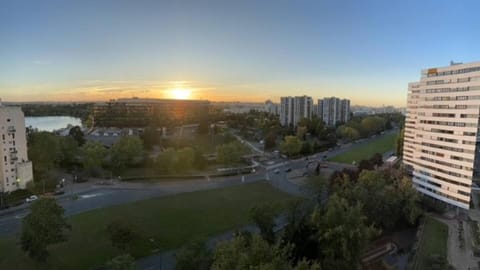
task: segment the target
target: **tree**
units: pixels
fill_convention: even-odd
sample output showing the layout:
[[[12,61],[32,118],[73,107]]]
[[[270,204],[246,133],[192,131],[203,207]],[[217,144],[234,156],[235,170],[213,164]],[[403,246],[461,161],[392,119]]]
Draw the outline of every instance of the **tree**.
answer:
[[[296,134],[298,139],[300,140],[304,140],[306,139],[306,135],[308,131],[307,127],[305,126],[299,126],[301,125],[297,126],[297,130]]]
[[[59,139],[60,138],[49,132],[33,132],[29,134],[28,149],[28,155],[33,165],[34,180],[41,181],[48,177],[52,170],[58,166],[62,158],[62,156]]]
[[[376,134],[385,129],[385,119],[382,118],[378,116],[368,116],[361,121],[361,127],[365,134],[370,135]]]
[[[308,154],[312,153],[312,146],[308,141],[304,141],[302,144],[301,151],[300,149],[300,154],[305,155],[310,155]]]
[[[349,205],[346,199],[335,194],[330,197],[324,212],[317,209],[313,212],[311,219],[318,231],[316,235],[321,247],[320,250],[322,261],[322,268],[344,270],[356,269],[356,266],[367,245],[369,240],[377,233],[373,226],[367,224],[367,218],[363,215],[361,205],[357,204],[353,206]]]
[[[396,154],[399,155],[403,155],[403,151],[404,133],[405,132],[404,128],[402,128],[397,138],[396,143]]]
[[[359,137],[359,132],[355,129],[351,127],[344,125],[338,127],[336,132],[338,135],[339,136],[345,140],[350,141],[354,141],[358,139]]]
[[[290,246],[271,245],[266,241],[257,235],[239,234],[231,240],[226,242],[222,242],[218,244],[214,252],[214,257],[211,270],[222,270],[226,269],[237,270],[249,269],[274,270],[319,270],[321,269],[319,264],[305,260],[294,266],[289,259]]]
[[[74,138],[69,136],[65,136],[67,137],[59,137],[61,158],[59,163],[62,168],[69,168],[71,169],[77,162],[77,155],[79,154],[79,150],[78,145]]]
[[[176,170],[178,172],[183,172],[188,171],[192,169],[195,157],[195,152],[193,148],[189,147],[185,147],[177,151]]]
[[[276,134],[274,132],[270,132],[265,136],[264,141],[264,146],[265,150],[269,150],[274,148],[276,145]]]
[[[124,136],[117,142],[113,145],[110,152],[111,156],[111,162],[112,166],[116,171],[120,171],[124,169],[124,168],[128,166],[132,166],[135,162],[135,158],[141,157],[143,152],[143,146],[142,142],[140,138],[136,136]]]
[[[202,150],[200,148],[196,147],[194,149],[194,163],[193,165],[195,169],[201,170],[205,169],[205,168],[208,164],[207,165],[207,160],[204,155]]]
[[[175,270],[188,270],[192,269],[201,270],[209,270],[212,264],[213,260],[213,254],[207,248],[203,242],[197,241],[193,241],[188,244],[178,252],[175,255],[176,259],[176,263]]]
[[[131,224],[126,221],[122,219],[118,219],[110,222],[107,226],[106,230],[110,240],[113,246],[118,248],[124,251],[128,250],[132,243],[136,237],[136,234]]]
[[[272,244],[275,242],[275,235],[274,231],[275,221],[275,212],[273,207],[269,204],[262,204],[252,208],[250,211],[250,217],[253,222],[259,227],[262,238],[269,243]]]
[[[113,258],[112,260],[107,263],[107,265],[108,269],[113,270],[135,270],[137,269],[134,258],[130,255],[128,254],[124,254]]]
[[[103,145],[97,142],[94,142],[90,141],[88,142],[82,146],[82,155],[83,153],[82,162],[83,166],[90,174],[94,174],[94,170],[100,168],[102,165],[104,160],[107,153],[107,151]]]
[[[300,152],[302,148],[302,143],[297,136],[285,136],[284,140],[281,145],[280,147],[282,152],[288,155],[289,156],[294,156],[300,153]]]
[[[238,141],[234,141],[220,146],[217,146],[217,161],[222,164],[228,165],[232,165],[241,161],[243,155],[247,153],[247,151],[245,147],[240,143]]]
[[[65,232],[71,228],[64,218],[64,209],[56,203],[56,200],[52,198],[42,198],[32,203],[30,213],[24,218],[22,223],[21,244],[21,248],[33,259],[40,262],[44,262],[49,254],[47,247],[51,245],[63,242],[67,240],[67,236]]]
[[[166,174],[174,172],[177,156],[176,150],[172,148],[168,148],[157,157],[156,164],[157,169],[160,173],[164,173]]]
[[[152,149],[153,146],[157,145],[160,141],[161,134],[158,130],[157,132],[157,128],[153,126],[148,126],[150,127],[145,128],[142,138],[143,144],[146,149]]]
[[[69,136],[73,138],[77,142],[78,146],[82,146],[85,142],[84,134],[79,126],[75,126],[71,128],[69,132]]]

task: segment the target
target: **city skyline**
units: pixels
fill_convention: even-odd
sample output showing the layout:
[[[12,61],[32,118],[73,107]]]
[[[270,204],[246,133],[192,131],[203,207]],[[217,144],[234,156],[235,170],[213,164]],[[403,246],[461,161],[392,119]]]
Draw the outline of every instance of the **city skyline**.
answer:
[[[404,1],[396,3],[343,1],[334,3],[305,1],[300,4],[291,2],[251,2],[225,3],[217,0],[204,5],[193,1],[177,2],[143,1],[81,1],[77,2],[47,1],[1,1],[0,6],[0,35],[4,38],[0,46],[0,96],[6,101],[104,101],[113,98],[147,97],[152,98],[186,98],[222,101],[262,102],[268,99],[278,102],[281,96],[307,95],[314,97],[342,96],[350,98],[353,105],[381,106],[385,104],[402,107],[406,105],[408,83],[416,78],[419,70],[431,66],[447,66],[450,60],[458,62],[471,62],[480,60],[474,28],[480,21],[474,12],[480,5],[472,1],[453,2],[415,1]],[[431,27],[436,21],[440,27]]]

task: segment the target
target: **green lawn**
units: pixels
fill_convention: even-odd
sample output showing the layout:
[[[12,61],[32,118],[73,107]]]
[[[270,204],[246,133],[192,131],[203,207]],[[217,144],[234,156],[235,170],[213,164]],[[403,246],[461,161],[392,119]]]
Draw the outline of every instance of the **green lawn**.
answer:
[[[167,197],[153,199],[86,212],[69,218],[72,229],[68,242],[60,244],[51,248],[51,255],[47,265],[42,265],[36,268],[33,262],[22,253],[18,245],[18,238],[6,238],[0,239],[0,269],[90,269],[103,263],[121,252],[112,247],[104,232],[109,221],[120,218],[128,220],[133,224],[140,235],[131,252],[134,256],[139,257],[149,255],[156,247],[148,240],[153,237],[162,250],[176,248],[193,239],[203,239],[249,223],[249,209],[261,202],[271,202],[279,208],[284,207],[287,201],[294,197],[273,189],[268,183],[263,182],[213,190],[188,193]]]
[[[421,241],[418,248],[417,253],[417,261],[415,269],[429,269],[428,257],[434,254],[437,254],[444,258],[448,257],[447,256],[448,226],[445,224],[430,217],[426,217],[425,223],[422,234]]]
[[[358,146],[354,147],[349,151],[336,156],[329,159],[331,161],[350,164],[354,161],[358,163],[360,161],[364,159],[368,159],[376,153],[380,153],[382,154],[388,151],[395,149],[396,141],[398,135],[397,133],[393,133],[375,139],[365,144]]]

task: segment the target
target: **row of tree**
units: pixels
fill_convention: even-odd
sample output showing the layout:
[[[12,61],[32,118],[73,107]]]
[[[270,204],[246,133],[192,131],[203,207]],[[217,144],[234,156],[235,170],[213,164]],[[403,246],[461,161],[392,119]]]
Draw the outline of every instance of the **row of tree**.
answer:
[[[360,172],[356,172],[357,178],[352,180],[348,172],[339,172],[327,180],[319,177],[312,179],[312,189],[316,193],[315,200],[306,202],[296,201],[290,205],[287,215],[288,223],[282,232],[276,232],[274,227],[277,213],[271,205],[260,205],[251,210],[251,219],[260,228],[260,235],[253,235],[243,232],[239,233],[230,241],[220,243],[213,251],[209,251],[202,243],[195,242],[182,249],[177,255],[177,270],[194,269],[272,269],[299,270],[336,269],[343,270],[358,269],[362,257],[372,240],[383,234],[413,226],[418,222],[421,211],[419,198],[410,181],[397,170],[376,171],[364,169]],[[369,162],[375,162],[373,157]]]

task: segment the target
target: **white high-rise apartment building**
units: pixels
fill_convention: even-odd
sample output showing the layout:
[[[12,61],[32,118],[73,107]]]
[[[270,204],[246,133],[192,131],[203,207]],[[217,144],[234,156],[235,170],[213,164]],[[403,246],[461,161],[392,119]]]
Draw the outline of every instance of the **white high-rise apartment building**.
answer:
[[[469,209],[471,196],[472,182],[478,174],[476,170],[480,170],[477,145],[479,141],[480,76],[480,62],[464,64],[453,64],[449,66],[422,70],[420,82],[409,83],[404,139],[403,161],[407,168],[412,174],[412,180],[417,190],[424,194],[458,207]]]
[[[2,106],[0,101],[0,187],[0,192],[10,192],[19,189],[25,189],[28,182],[33,181],[32,164],[28,159],[27,152],[26,132],[24,115],[20,107]]]
[[[313,101],[311,97],[307,96],[297,96],[295,97],[281,97],[280,104],[280,121],[281,125],[286,126],[291,125],[296,127],[299,121],[304,118],[310,119],[313,114]]]
[[[323,119],[324,123],[330,126],[335,126],[338,122],[344,123],[349,121],[350,117],[350,100],[346,99],[341,99],[334,97],[329,98],[318,99],[317,112],[318,116]]]

